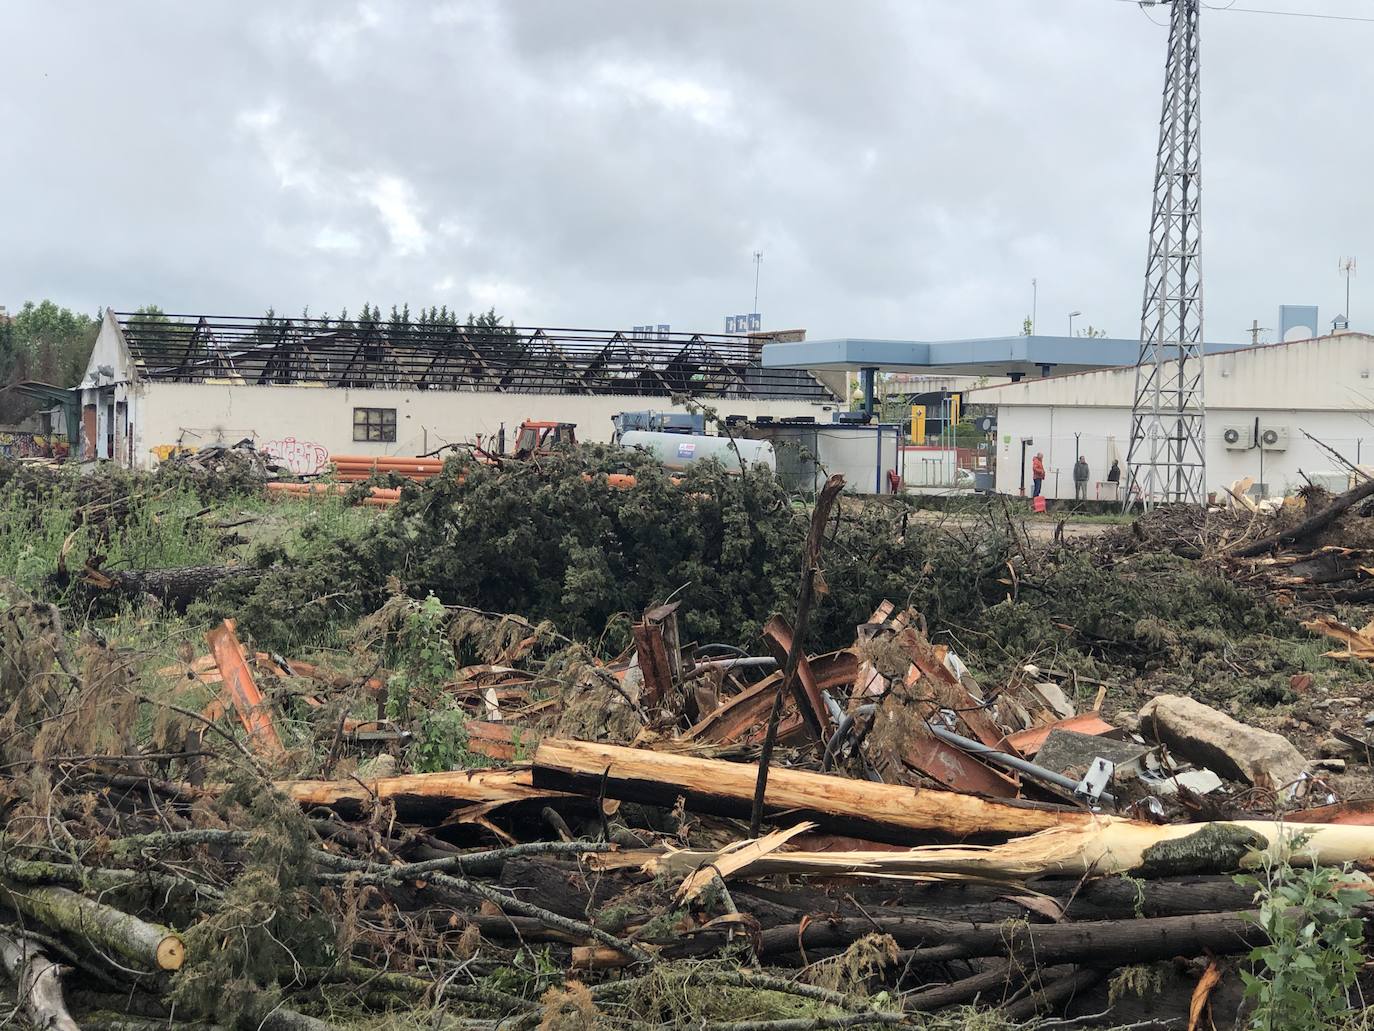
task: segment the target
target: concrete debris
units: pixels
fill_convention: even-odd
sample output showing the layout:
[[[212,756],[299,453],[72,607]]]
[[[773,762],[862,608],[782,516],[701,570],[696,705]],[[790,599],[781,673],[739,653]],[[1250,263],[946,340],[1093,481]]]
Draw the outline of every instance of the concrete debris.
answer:
[[[1289,741],[1280,735],[1243,724],[1230,716],[1193,699],[1172,695],[1159,695],[1140,709],[1141,728],[1147,738],[1161,742],[1186,759],[1252,785],[1278,791],[1290,786],[1303,775],[1308,762]]]

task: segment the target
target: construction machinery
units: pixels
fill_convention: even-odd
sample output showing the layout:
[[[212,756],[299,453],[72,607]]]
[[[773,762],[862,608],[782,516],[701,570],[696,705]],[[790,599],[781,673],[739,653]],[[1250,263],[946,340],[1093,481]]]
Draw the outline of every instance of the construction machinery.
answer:
[[[524,420],[517,431],[513,454],[516,459],[525,459],[538,455],[549,454],[555,447],[576,445],[575,424],[566,422]]]

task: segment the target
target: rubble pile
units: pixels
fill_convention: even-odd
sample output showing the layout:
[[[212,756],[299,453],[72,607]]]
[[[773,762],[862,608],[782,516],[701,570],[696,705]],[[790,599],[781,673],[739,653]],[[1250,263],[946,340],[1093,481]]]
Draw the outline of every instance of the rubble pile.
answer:
[[[200,1021],[255,1029],[369,1026],[410,1015],[414,1026],[799,1031],[825,1027],[958,1026],[1038,1026],[1225,1026],[1255,1003],[1243,998],[1302,869],[1331,870],[1314,949],[1374,915],[1374,801],[1351,788],[1372,747],[1331,718],[1322,729],[1342,754],[1189,691],[1160,690],[1187,649],[1239,666],[1246,656],[1211,644],[1230,630],[1113,614],[1118,596],[1050,598],[1054,576],[1114,577],[1145,590],[1181,560],[1225,571],[1210,587],[1229,614],[1249,595],[1261,615],[1233,617],[1258,638],[1291,612],[1340,645],[1293,690],[1298,712],[1374,660],[1374,628],[1311,609],[1313,595],[1271,605],[1267,571],[1294,554],[1312,555],[1359,514],[1358,498],[1312,531],[1323,510],[1188,523],[1199,558],[1155,562],[1143,544],[1165,524],[1146,519],[1112,560],[1019,551],[996,577],[978,564],[986,622],[950,635],[955,589],[930,587],[870,603],[837,647],[835,620],[858,536],[841,537],[835,484],[787,539],[797,550],[766,621],[725,635],[716,614],[692,612],[710,593],[663,589],[596,639],[537,612],[511,614],[419,592],[393,575],[383,598],[323,647],[258,620],[264,591],[301,567],[257,575],[245,613],[178,636],[175,657],[140,673],[128,655],[48,601],[8,588],[0,608],[0,796],[7,839],[0,853],[0,957],[29,1021],[44,1028]],[[384,532],[434,542],[423,505],[460,540],[449,480],[441,475],[382,514]],[[1010,651],[1037,606],[1061,638],[1093,651],[1021,649],[995,663],[974,649]],[[412,569],[432,576],[458,559],[410,547]],[[1324,1004],[1359,1007],[1359,986],[1345,983]],[[457,496],[513,483],[472,476]],[[623,531],[632,491],[602,524]],[[602,503],[579,472],[568,492]],[[564,589],[593,586],[584,564]],[[1367,692],[1343,707],[1358,721]]]

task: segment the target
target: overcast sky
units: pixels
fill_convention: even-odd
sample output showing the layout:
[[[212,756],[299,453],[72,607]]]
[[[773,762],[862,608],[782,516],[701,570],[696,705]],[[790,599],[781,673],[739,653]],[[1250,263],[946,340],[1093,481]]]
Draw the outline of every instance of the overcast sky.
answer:
[[[934,339],[1015,334],[1031,307],[1031,278],[1039,279],[1038,331],[1065,333],[1069,311],[1116,336],[1137,336],[1165,48],[1165,11],[1114,0],[662,0],[199,2],[10,0],[4,7],[0,92],[0,304],[47,297],[84,310],[156,303],[170,311],[246,314],[357,309],[364,301],[496,310],[522,324],[605,328],[667,322],[676,330],[720,331],[723,315],[751,310],[756,249],[764,253],[758,303],[767,328],[805,327],[810,335]],[[1273,328],[1280,303],[1318,303],[1324,324],[1345,306],[1339,257],[1368,257],[1368,274],[1354,280],[1354,325],[1374,328],[1374,192],[1367,184],[1374,151],[1364,99],[1374,93],[1374,23],[1205,11],[1203,29],[1205,335],[1239,341],[1253,318]],[[1374,18],[1374,0],[1239,0],[1237,5]]]

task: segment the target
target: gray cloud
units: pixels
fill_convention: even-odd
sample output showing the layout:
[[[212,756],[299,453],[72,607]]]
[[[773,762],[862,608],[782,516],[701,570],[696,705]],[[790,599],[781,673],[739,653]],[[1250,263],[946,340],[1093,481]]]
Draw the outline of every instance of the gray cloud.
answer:
[[[1131,4],[1108,0],[912,0],[886,3],[521,1],[181,4],[162,2],[43,4],[31,1],[7,9],[8,58],[0,67],[0,117],[11,147],[0,178],[0,276],[6,304],[47,296],[84,309],[156,302],[171,310],[330,310],[392,300],[500,310],[527,324],[622,326],[649,321],[709,330],[752,303],[754,249],[765,251],[760,303],[769,326],[804,326],[814,335],[949,337],[1015,333],[1030,304],[1030,278],[1040,280],[1039,329],[1062,333],[1069,309],[1118,336],[1137,332],[1165,34]],[[1345,305],[1336,258],[1363,248],[1374,205],[1357,172],[1372,156],[1357,110],[1374,74],[1364,59],[1374,26],[1210,11],[1204,14],[1204,260],[1209,338],[1239,340],[1253,317],[1271,327],[1279,303],[1317,302],[1328,319]],[[1272,0],[1293,10],[1370,14],[1354,0]]]

